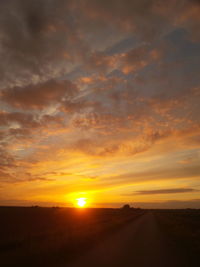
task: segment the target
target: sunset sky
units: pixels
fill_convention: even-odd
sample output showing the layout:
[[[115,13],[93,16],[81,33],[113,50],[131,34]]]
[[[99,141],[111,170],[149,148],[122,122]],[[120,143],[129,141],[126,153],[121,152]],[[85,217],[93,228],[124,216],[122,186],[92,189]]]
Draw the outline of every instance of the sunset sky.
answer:
[[[0,168],[0,205],[14,205],[73,206],[76,198],[86,198],[90,207],[119,207],[126,203],[138,207],[162,207],[175,208],[200,207],[200,2],[195,0],[18,0],[0,0]]]

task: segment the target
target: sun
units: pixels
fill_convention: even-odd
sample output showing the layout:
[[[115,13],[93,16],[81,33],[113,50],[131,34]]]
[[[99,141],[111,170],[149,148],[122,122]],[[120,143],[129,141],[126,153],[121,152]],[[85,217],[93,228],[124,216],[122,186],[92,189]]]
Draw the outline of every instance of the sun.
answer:
[[[85,207],[86,203],[86,198],[79,198],[78,197],[77,202],[78,207],[82,208]]]

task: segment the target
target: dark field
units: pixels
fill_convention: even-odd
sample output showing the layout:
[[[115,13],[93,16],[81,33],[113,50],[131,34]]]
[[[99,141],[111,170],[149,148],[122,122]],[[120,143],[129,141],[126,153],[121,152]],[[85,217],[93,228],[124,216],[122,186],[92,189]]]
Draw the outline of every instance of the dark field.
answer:
[[[85,262],[81,261],[85,254],[92,258],[92,254],[95,262],[97,257],[97,266],[134,266],[138,267],[149,266],[174,266],[187,267],[200,266],[200,210],[158,210],[122,209],[83,209],[61,208],[49,208],[31,207],[27,208],[11,207],[0,207],[0,266],[81,266],[94,267],[93,263],[86,263],[89,257],[85,257]],[[103,249],[113,251],[112,255],[107,254],[104,260],[106,263],[100,263],[102,256],[106,254],[101,248],[93,250],[97,247],[103,244]],[[82,264],[78,265],[72,265],[78,258]],[[124,257],[122,262],[126,261],[125,265],[119,262]],[[111,261],[108,265],[107,260]],[[110,238],[109,242],[105,241]],[[114,261],[112,257],[116,258]]]
[[[200,210],[186,209],[184,210],[158,210],[152,211],[156,217],[159,226],[162,231],[165,235],[171,247],[178,255],[178,257],[183,259],[183,266],[200,266]]]
[[[8,207],[0,207],[0,266],[58,266],[64,262],[70,264],[69,262],[92,247],[106,236],[116,231],[121,228],[127,223],[144,213],[144,211],[132,209],[127,210],[117,209],[84,209],[62,208],[46,208],[34,207],[30,208]]]

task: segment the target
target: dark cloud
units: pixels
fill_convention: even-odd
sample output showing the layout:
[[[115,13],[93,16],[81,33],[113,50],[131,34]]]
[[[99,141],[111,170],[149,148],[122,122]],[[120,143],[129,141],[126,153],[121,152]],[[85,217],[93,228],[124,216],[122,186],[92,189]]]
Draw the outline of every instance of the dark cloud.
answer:
[[[34,175],[28,174],[21,174],[21,176],[18,174],[10,174],[7,172],[1,172],[0,170],[0,175],[1,183],[6,184],[14,184],[28,182],[35,182],[39,181],[48,182],[55,180],[53,179],[48,178],[37,176],[39,175],[32,176]]]
[[[3,170],[15,167],[16,165],[16,161],[14,157],[7,151],[5,146],[1,145],[0,148],[0,159],[1,157],[0,166],[0,170]]]
[[[1,94],[1,100],[17,108],[26,110],[33,109],[40,110],[44,108],[53,104],[60,104],[61,101],[66,101],[72,98],[77,95],[78,89],[76,86],[69,81],[60,81],[50,80],[48,82],[36,85],[32,85],[27,87],[16,87],[11,89],[3,90]]]
[[[58,115],[50,116],[52,115],[44,115],[42,116],[34,114],[29,113],[15,112],[10,113],[6,112],[2,112],[1,114],[0,112],[0,127],[2,127],[1,133],[2,137],[2,142],[4,142],[4,151],[5,153],[8,145],[16,142],[21,140],[23,142],[30,141],[36,138],[39,133],[40,135],[42,131],[49,131],[47,130],[53,127],[57,127],[58,128],[63,127],[64,123],[63,118]]]
[[[160,49],[152,49],[146,45],[142,45],[129,51],[122,57],[121,62],[122,60],[121,65],[122,71],[126,74],[133,72],[133,73],[144,68],[149,65],[161,59],[163,51],[159,48]]]
[[[141,195],[147,195],[162,194],[168,194],[181,193],[194,192],[199,191],[192,188],[174,188],[172,189],[165,189],[151,190],[147,190],[137,191],[134,193]]]
[[[0,176],[1,182],[7,182],[8,181],[13,182],[14,181],[14,177],[10,174],[8,172],[2,171],[0,169]]]
[[[90,70],[97,71],[101,74],[102,73],[110,72],[113,69],[115,69],[117,61],[117,57],[113,56],[110,56],[103,52],[96,51],[96,52],[91,53],[91,55],[89,56],[87,61],[85,65],[84,64],[84,68],[86,68]]]
[[[0,115],[0,125],[3,126],[12,126],[13,123],[17,123],[17,126],[22,126],[28,128],[33,128],[38,127],[39,123],[37,120],[36,116],[32,115],[34,114],[29,114],[17,112],[11,112],[13,113],[5,112],[1,112]]]
[[[6,1],[1,1],[1,19],[0,24],[1,34],[0,38],[1,48],[0,59],[1,57],[1,69],[0,67],[1,81],[0,88],[22,86],[47,80],[53,77],[58,77],[66,74],[67,70],[67,66],[76,62],[89,62],[101,70],[105,64],[112,67],[112,61],[105,55],[102,52],[90,50],[89,37],[106,30],[108,23],[118,30],[123,32],[125,28],[127,33],[137,35],[148,40],[152,40],[159,37],[167,32],[175,25],[179,25],[187,29],[197,35],[197,31],[199,24],[198,16],[199,5],[194,1],[169,1],[168,5],[164,5],[162,1],[148,0],[144,0],[124,1],[120,0],[102,1],[97,0],[93,1],[84,0],[80,1],[52,0],[40,0],[36,1],[26,0],[19,0],[13,1],[10,0]],[[108,35],[103,38],[111,38]]]
[[[87,13],[90,18],[103,19],[107,21],[110,21],[115,24],[120,28],[127,31],[134,31],[138,33],[143,37],[148,38],[146,39],[152,38],[151,39],[163,31],[166,26],[166,18],[161,16],[162,15],[154,13],[154,7],[156,7],[157,3],[156,1],[147,1],[145,0],[141,1],[137,0],[133,1],[126,0],[126,1],[117,0],[117,1],[112,0],[108,2],[109,1],[102,1],[96,0],[91,2],[86,0],[85,8]]]
[[[1,61],[1,66],[0,70],[1,78],[0,88],[23,86],[34,83],[39,83],[46,80],[61,76],[66,72],[66,63],[73,63],[76,59],[84,56],[86,48],[84,42],[80,39],[75,19],[72,13],[72,1],[40,0],[36,1],[26,0],[19,0],[15,1],[1,1],[0,5],[1,15],[0,27],[1,33],[0,39],[1,47],[1,51],[0,55]]]
[[[1,17],[0,26],[1,34],[0,38],[1,50],[0,54],[1,64],[0,72],[1,78],[0,88],[23,86],[34,83],[34,84],[64,75],[69,71],[69,64],[88,62],[95,65],[97,69],[103,69],[104,65],[113,66],[113,63],[103,52],[90,50],[90,36],[97,36],[96,31],[100,36],[102,31],[106,31],[108,25],[112,25],[111,30],[125,31],[129,34],[135,34],[146,40],[154,40],[165,34],[174,27],[183,27],[194,35],[197,35],[199,23],[198,17],[199,5],[196,1],[172,0],[166,6],[162,1],[148,0],[144,0],[124,1],[120,0],[102,1],[96,0],[92,1],[84,0],[79,1],[55,0],[40,0],[36,1],[28,0],[19,0],[13,1],[9,0],[0,2]],[[104,38],[113,38],[107,34]]]
[[[126,0],[125,1],[119,0],[104,1],[95,0],[91,3],[89,0],[85,0],[84,2],[83,8],[90,19],[96,20],[103,20],[107,22],[110,21],[114,24],[120,29],[124,30],[128,32],[134,32],[138,36],[144,40],[152,41],[158,38],[162,35],[168,32],[174,26],[179,27],[177,26],[186,28],[188,32],[192,32],[192,36],[196,39],[200,38],[198,32],[199,21],[198,17],[199,9],[199,4],[197,1],[193,1],[187,0],[188,1],[180,0],[176,1],[174,0],[170,0],[167,5],[162,1],[150,0],[136,0],[132,1]]]

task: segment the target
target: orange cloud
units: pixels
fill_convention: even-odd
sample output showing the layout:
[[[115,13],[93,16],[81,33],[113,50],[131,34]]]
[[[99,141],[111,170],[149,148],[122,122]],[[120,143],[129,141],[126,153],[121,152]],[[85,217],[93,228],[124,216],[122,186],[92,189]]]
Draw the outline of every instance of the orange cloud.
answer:
[[[25,109],[43,109],[43,108],[52,104],[57,104],[57,102],[61,102],[62,98],[66,97],[70,98],[77,94],[78,90],[78,88],[69,81],[59,81],[51,80],[47,82],[42,84],[34,85],[27,87],[20,88],[20,87],[13,88],[9,90],[3,90],[2,92],[1,99],[11,105],[18,108]]]

